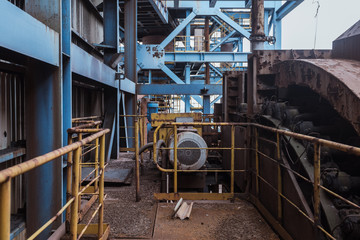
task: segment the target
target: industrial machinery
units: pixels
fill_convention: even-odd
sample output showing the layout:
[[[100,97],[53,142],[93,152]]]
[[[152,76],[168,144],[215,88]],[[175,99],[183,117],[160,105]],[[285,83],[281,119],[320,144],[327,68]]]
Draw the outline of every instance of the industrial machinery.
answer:
[[[360,21],[334,41],[332,50],[279,50],[271,51],[267,50],[255,51],[250,59],[248,72],[227,73],[224,81],[223,112],[218,118],[233,122],[239,122],[249,119],[254,122],[277,128],[288,130],[298,133],[354,146],[360,146],[359,110],[360,102],[359,88],[358,84],[360,77]],[[314,165],[313,158],[316,151],[308,141],[284,137],[280,139],[281,145],[281,162],[292,170],[283,173],[288,180],[282,182],[283,194],[294,201],[299,203],[303,212],[307,213],[313,206],[312,186],[302,178],[293,175],[290,171],[297,171],[313,182],[314,176]],[[339,196],[358,204],[360,203],[360,188],[359,159],[343,152],[326,147],[322,147],[319,153],[321,164],[321,184]],[[320,191],[321,225],[338,239],[360,239],[360,211],[355,206],[324,191]],[[296,239],[315,239],[320,235],[314,234],[313,226],[308,223],[308,219],[291,216],[291,211],[289,207],[281,210],[285,212],[282,221],[285,229]],[[268,152],[276,151],[269,141],[276,141],[276,136],[259,131],[259,137],[269,142],[262,144],[262,151]],[[262,173],[272,179],[277,179],[277,172],[272,165],[263,163]],[[270,190],[264,190],[259,199],[265,203],[267,198],[276,198],[276,193]],[[275,205],[267,204],[268,210],[274,213],[278,210]]]

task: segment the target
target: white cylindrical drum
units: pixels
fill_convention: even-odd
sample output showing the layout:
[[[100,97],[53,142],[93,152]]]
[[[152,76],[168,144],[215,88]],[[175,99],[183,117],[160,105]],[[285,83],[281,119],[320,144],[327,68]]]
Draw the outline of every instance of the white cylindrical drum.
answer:
[[[207,144],[204,140],[199,134],[191,132],[182,132],[178,133],[178,137],[177,148],[201,148],[199,149],[177,149],[177,161],[178,169],[185,170],[197,170],[201,168],[205,164],[207,157],[207,149],[200,149],[203,148],[207,148]],[[171,163],[174,164],[174,150],[172,149],[169,152],[169,158]],[[174,137],[172,136],[169,142],[169,149],[174,147]]]

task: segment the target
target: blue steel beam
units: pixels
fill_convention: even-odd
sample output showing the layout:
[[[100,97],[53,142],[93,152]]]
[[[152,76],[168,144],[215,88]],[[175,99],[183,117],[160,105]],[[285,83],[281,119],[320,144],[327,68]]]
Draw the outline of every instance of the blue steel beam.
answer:
[[[161,70],[171,78],[175,83],[180,84],[185,84],[180,78],[165,65],[162,65],[161,68]]]
[[[96,58],[86,52],[74,44],[71,44],[71,68],[72,72],[82,76],[98,82],[115,88],[119,88],[115,81],[115,71]]]
[[[0,46],[13,51],[20,53],[24,55],[58,67],[60,62],[59,53],[59,33],[53,30],[16,6],[8,1],[2,0],[0,2],[0,27],[1,31],[0,38]]]
[[[195,18],[196,14],[195,12],[191,12],[174,30],[165,38],[159,46],[163,49],[179,34],[191,21]]]
[[[211,103],[211,106],[213,106],[216,102],[222,98],[222,95],[220,95],[214,99]]]
[[[181,84],[183,85],[175,84],[137,84],[137,94],[142,95],[222,95],[222,85],[216,84]]]
[[[295,0],[293,1],[288,1],[283,4],[280,8],[276,10],[276,14],[277,14],[276,20],[278,20],[278,21],[282,19],[295,8],[305,0]]]
[[[222,71],[219,71],[216,67],[211,64],[209,64],[210,68],[217,74],[222,77],[224,75],[220,72]]]
[[[242,36],[247,38],[248,40],[250,36],[250,33],[238,24],[225,14],[223,12],[219,11],[217,12],[217,16],[229,25],[235,30],[239,32]]]
[[[250,8],[245,6],[245,1],[238,0],[240,1],[219,0],[217,0],[217,1],[214,8],[227,9],[235,9]],[[209,1],[204,1],[200,0],[196,1],[184,1],[180,0],[178,8],[199,9],[207,9],[205,8],[212,9],[210,8],[209,7]],[[273,7],[273,2],[275,1],[265,1],[264,4],[265,8],[269,8]],[[170,8],[175,8],[174,0],[168,0],[167,3],[167,7]]]
[[[123,91],[128,93],[135,94],[136,92],[136,84],[132,81],[128,80],[130,79],[125,78],[124,80],[120,80],[120,91]]]
[[[149,0],[150,3],[164,24],[167,24],[168,22],[168,11],[166,6],[163,6],[163,1],[159,0]]]
[[[223,38],[222,39],[222,40],[210,49],[210,52],[213,52],[215,50],[225,42],[236,33],[236,30],[233,30],[233,31],[228,34],[228,35]]]
[[[217,63],[226,62],[245,62],[247,61],[247,57],[249,53],[229,52],[166,52],[165,55],[165,62],[190,62],[194,63],[215,62],[219,62]]]

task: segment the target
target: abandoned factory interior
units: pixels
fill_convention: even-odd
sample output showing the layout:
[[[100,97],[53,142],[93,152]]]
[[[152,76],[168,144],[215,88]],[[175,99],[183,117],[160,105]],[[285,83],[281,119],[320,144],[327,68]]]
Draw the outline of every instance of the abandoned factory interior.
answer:
[[[99,239],[262,240],[360,240],[360,2],[356,0],[339,1],[335,0],[0,0],[0,240],[46,239],[57,240]]]

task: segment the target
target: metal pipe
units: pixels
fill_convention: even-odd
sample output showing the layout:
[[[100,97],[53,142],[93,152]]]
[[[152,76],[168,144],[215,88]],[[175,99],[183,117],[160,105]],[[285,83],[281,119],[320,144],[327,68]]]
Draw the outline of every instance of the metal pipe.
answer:
[[[234,166],[235,150],[234,151],[235,144],[235,127],[233,126],[231,126],[231,193],[234,193]]]
[[[99,159],[99,140],[98,137],[95,141],[95,147],[96,145],[95,153],[95,157],[94,161],[95,165],[95,176],[96,178],[99,174],[99,165],[98,167]],[[99,182],[97,179],[95,182],[95,193],[98,189],[98,186]],[[99,126],[96,126],[97,130],[99,129]]]
[[[81,188],[82,174],[82,164],[81,166],[83,158],[82,154],[83,148],[81,148],[81,153],[79,163],[79,188]],[[82,133],[78,133],[78,141],[81,141],[83,139],[83,135]],[[80,213],[81,201],[81,195],[78,199],[78,204],[79,208],[78,209]]]
[[[66,131],[70,132],[74,131],[78,129],[88,128],[100,125],[101,123],[102,125],[102,121],[97,121],[90,123],[81,125],[67,129],[69,130]]]
[[[72,151],[68,153],[67,158],[67,167],[66,171],[67,177],[66,196],[66,201],[68,202],[71,197],[71,189],[72,174],[71,176],[72,168],[72,163],[73,153]],[[69,227],[70,219],[70,208],[67,208],[66,211],[66,222],[67,228]],[[72,133],[68,133],[68,145],[71,145],[72,143]]]
[[[255,150],[256,148],[255,157],[256,164],[255,162],[256,168],[256,196],[259,197],[259,162],[258,149],[259,151],[258,146],[258,131],[255,127]]]
[[[104,168],[105,164],[105,135],[104,135],[100,137],[100,171],[99,190],[99,205],[101,205],[99,212],[98,229],[98,237],[100,240],[103,234],[103,227],[104,207],[104,178],[105,172]]]
[[[314,209],[314,219],[315,225],[320,225],[320,174],[321,176],[320,167],[320,154],[321,148],[320,144],[316,143],[314,145],[314,165],[313,163],[314,169],[314,183],[313,187]]]
[[[8,178],[13,178],[17,176],[27,172],[35,168],[53,160],[70,152],[73,151],[82,146],[109,132],[109,129],[105,129],[86,138],[81,141],[78,141],[67,146],[58,149],[38,157],[31,159],[27,161],[8,168],[0,171],[0,183],[7,181]]]
[[[9,178],[5,181],[0,183],[0,210],[1,208],[0,215],[0,239],[10,239],[10,232],[11,212],[11,178]]]
[[[178,126],[174,125],[174,191],[176,194],[178,189],[177,183],[177,179],[178,181],[177,176],[177,141],[178,143],[177,134],[177,127]]]
[[[264,48],[265,35],[264,30],[264,0],[253,0],[252,2],[251,15],[252,31],[250,39],[251,39],[251,50],[252,52],[256,50],[263,50]]]
[[[90,116],[88,117],[73,118],[72,120],[73,122],[81,120],[85,120],[92,119],[101,118],[101,116]]]
[[[28,238],[28,240],[32,240],[36,238],[39,234],[54,222],[65,210],[70,209],[69,207],[73,202],[75,198],[71,198],[58,212],[58,213],[47,222],[33,234]]]
[[[280,145],[280,137],[278,132],[276,135],[277,140],[276,144],[277,154],[277,162],[278,160],[277,168],[278,182],[277,186],[278,190],[278,219],[281,223],[282,217],[282,202],[281,198],[282,190],[282,179],[280,162],[281,158]]]
[[[137,119],[135,121],[135,157],[136,175],[136,202],[140,201],[140,174],[139,157],[139,123]]]
[[[74,155],[72,173],[72,197],[74,197],[74,201],[71,210],[70,232],[70,235],[72,240],[76,240],[77,238],[78,215],[79,207],[79,197],[78,193],[80,184],[79,183],[79,175],[78,175],[80,167],[79,163],[80,161],[81,147],[80,147],[78,148],[77,148]]]
[[[81,238],[86,231],[89,226],[94,218],[98,212],[99,210],[102,206],[100,203],[93,213],[87,223],[84,227],[80,234],[79,235],[77,239],[77,240],[81,239]],[[102,235],[101,233],[101,236],[98,236],[100,240]]]

